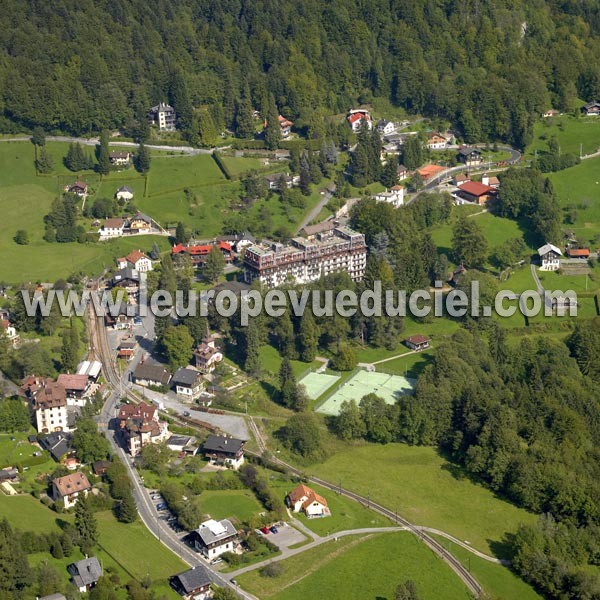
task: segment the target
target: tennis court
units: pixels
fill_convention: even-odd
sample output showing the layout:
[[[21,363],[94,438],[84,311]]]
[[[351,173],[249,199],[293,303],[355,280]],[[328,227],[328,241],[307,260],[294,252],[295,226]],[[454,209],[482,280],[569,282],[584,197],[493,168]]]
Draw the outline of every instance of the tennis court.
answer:
[[[322,394],[330,387],[336,383],[340,378],[339,376],[322,373],[311,372],[299,381],[299,383],[305,386],[308,397],[312,400],[316,400]]]
[[[368,372],[364,370],[360,370],[320,405],[316,410],[321,413],[329,415],[338,415],[342,402],[354,399],[358,405],[363,396],[373,393],[382,398],[389,404],[395,404],[397,394],[412,394],[415,380],[401,376],[375,372]]]

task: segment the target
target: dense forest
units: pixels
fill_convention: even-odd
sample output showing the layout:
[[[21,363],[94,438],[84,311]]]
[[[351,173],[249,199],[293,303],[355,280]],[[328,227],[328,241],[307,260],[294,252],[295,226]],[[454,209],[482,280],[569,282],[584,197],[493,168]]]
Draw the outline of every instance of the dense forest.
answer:
[[[344,112],[352,105],[382,98],[410,112],[451,119],[466,140],[502,139],[522,147],[530,140],[532,120],[551,105],[561,110],[574,110],[578,98],[590,100],[600,97],[600,5],[594,0],[470,0],[373,0],[365,1],[269,0],[148,0],[78,0],[24,1],[7,3],[1,17],[0,42],[3,58],[0,64],[0,130],[8,132],[37,125],[78,134],[118,127],[133,133],[144,121],[148,107],[164,99],[174,104],[181,126],[196,138],[203,129],[229,127],[247,131],[248,112],[256,108],[269,115],[276,108],[311,137],[323,135],[324,116]]]

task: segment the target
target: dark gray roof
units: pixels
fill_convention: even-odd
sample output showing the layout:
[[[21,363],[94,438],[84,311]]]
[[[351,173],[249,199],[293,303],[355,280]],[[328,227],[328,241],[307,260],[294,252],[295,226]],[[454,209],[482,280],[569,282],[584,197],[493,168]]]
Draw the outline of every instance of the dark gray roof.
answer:
[[[88,586],[97,582],[99,578],[103,575],[103,571],[101,565],[96,557],[90,557],[71,564],[67,567],[69,574],[71,574],[74,584],[78,587]]]
[[[210,520],[202,523],[195,533],[206,546],[226,539],[236,535],[237,534],[237,530],[229,520],[225,519],[218,521]]]
[[[188,445],[192,445],[195,441],[195,438],[191,436],[179,435],[171,435],[167,441],[167,445],[179,446],[184,447]]]
[[[133,190],[128,186],[122,186],[116,191],[119,192],[128,192],[132,194],[133,194]]]
[[[40,439],[40,446],[51,454],[54,459],[58,461],[65,455],[73,451],[71,444],[72,436],[70,433],[62,432],[53,432]]]
[[[0,470],[0,481],[3,481],[9,479],[13,479],[17,477],[18,475],[18,470],[15,468],[7,468]]]
[[[146,362],[138,365],[133,374],[134,381],[139,379],[156,382],[165,385],[169,383],[171,376],[169,372],[161,365]]]
[[[115,272],[112,281],[114,286],[124,280],[129,280],[139,282],[140,279],[139,272],[132,268],[128,267]]]
[[[204,444],[203,449],[210,452],[222,452],[234,454],[238,452],[242,448],[246,441],[224,436],[209,435]]]
[[[459,149],[459,153],[464,156],[467,156],[474,153],[481,153],[479,152],[481,151],[476,148],[468,147],[463,147]]]
[[[197,565],[190,569],[172,577],[172,580],[177,588],[181,589],[186,594],[188,594],[199,588],[203,587],[211,583],[210,573],[203,565]]]
[[[186,368],[179,368],[175,373],[171,381],[172,385],[190,386],[194,385],[196,381],[201,375],[198,371],[192,369]]]

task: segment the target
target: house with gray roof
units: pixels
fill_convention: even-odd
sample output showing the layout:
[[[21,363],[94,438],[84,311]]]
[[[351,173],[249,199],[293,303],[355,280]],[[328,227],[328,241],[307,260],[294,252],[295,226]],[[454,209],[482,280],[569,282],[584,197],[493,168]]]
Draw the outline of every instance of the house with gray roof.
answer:
[[[211,580],[210,571],[201,565],[196,565],[190,569],[174,576],[170,578],[170,583],[174,590],[186,600],[204,600],[210,598],[210,590]]]
[[[244,462],[244,449],[245,441],[231,437],[216,435],[209,435],[203,446],[204,455],[212,464],[219,465],[237,470]]]
[[[211,560],[226,552],[232,552],[238,543],[237,531],[233,525],[227,518],[220,521],[211,519],[202,523],[199,528],[191,533],[190,538],[194,545],[197,551],[202,553],[207,559]]]
[[[89,557],[71,564],[67,566],[67,572],[71,575],[72,581],[76,588],[82,593],[90,591],[96,584],[103,574],[103,570],[97,558],[95,557]]]
[[[160,387],[167,386],[171,380],[171,375],[164,366],[157,363],[145,362],[139,364],[133,372],[132,377],[134,383],[147,387]]]
[[[191,368],[180,368],[175,373],[171,381],[171,385],[175,390],[178,396],[193,401],[199,398],[205,384],[205,380],[200,372]]]
[[[74,451],[71,445],[72,434],[65,432],[53,432],[47,435],[46,435],[39,440],[40,447],[49,452],[55,461],[60,462],[63,457],[73,453]]]

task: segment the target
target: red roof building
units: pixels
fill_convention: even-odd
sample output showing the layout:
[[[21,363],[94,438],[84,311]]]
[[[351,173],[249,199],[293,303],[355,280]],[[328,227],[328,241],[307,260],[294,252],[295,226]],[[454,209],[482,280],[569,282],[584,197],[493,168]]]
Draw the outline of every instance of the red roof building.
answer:
[[[575,258],[588,259],[590,256],[590,250],[585,248],[569,248],[566,252],[568,258]]]
[[[472,181],[468,181],[458,186],[460,197],[469,202],[472,202],[481,205],[485,204],[488,200],[496,194],[496,190],[493,188],[480,182]]]
[[[196,245],[191,245],[177,244],[172,249],[172,255],[189,254],[192,260],[195,265],[205,262],[208,255],[214,246],[217,246],[221,251],[226,261],[231,263],[232,257],[232,251],[231,244],[224,241],[220,241],[214,244]]]

